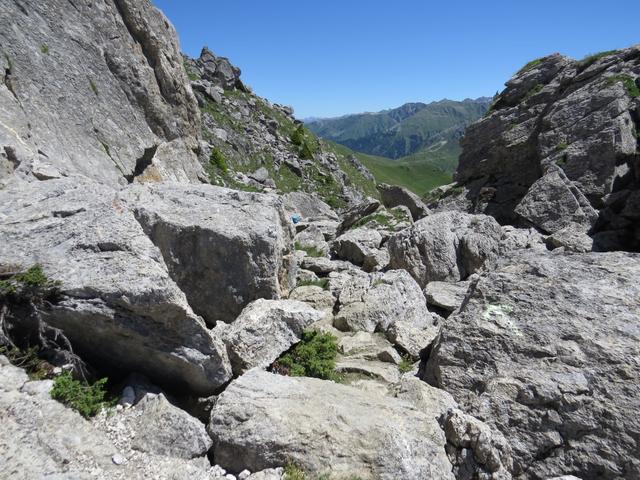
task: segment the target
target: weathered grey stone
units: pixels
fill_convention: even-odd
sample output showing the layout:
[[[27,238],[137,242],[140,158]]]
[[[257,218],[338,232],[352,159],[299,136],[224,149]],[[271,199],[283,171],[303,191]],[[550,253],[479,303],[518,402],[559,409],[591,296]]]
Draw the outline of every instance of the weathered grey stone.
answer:
[[[427,217],[417,222],[413,226],[394,235],[387,243],[390,255],[390,267],[396,269],[406,269],[423,288],[431,281],[456,281],[463,280],[483,267],[486,262],[492,260],[497,254],[499,241],[503,231],[493,218],[483,215],[471,215],[459,212],[441,212]]]
[[[240,192],[207,185],[182,186],[170,184],[143,186],[133,186],[122,194],[147,234],[162,253],[172,277],[185,293],[192,308],[210,324],[220,320],[231,323],[248,303],[259,298],[278,298],[287,293],[292,283],[293,260],[290,256],[292,249],[292,231],[277,196],[263,194]]]
[[[299,214],[305,219],[324,219],[334,221],[338,220],[337,214],[332,210],[330,206],[325,203],[315,195],[303,192],[292,192],[284,195],[283,199],[286,211],[290,215]]]
[[[428,304],[438,307],[450,312],[456,310],[462,303],[469,287],[469,282],[459,282],[455,283],[443,282],[431,282],[427,284],[424,293]]]
[[[592,251],[594,241],[587,233],[585,226],[572,223],[557,231],[547,238],[547,244],[552,248],[564,247],[568,251],[576,252],[580,253]]]
[[[199,62],[202,66],[203,70],[203,78],[225,89],[239,88],[241,90],[245,90],[240,78],[241,73],[240,69],[232,65],[227,58],[217,56],[205,46],[201,52]]]
[[[392,208],[399,206],[406,206],[410,211],[414,221],[416,221],[428,215],[429,211],[427,207],[417,195],[405,188],[399,186],[384,184],[379,184],[377,188],[381,195],[382,201],[385,207]]]
[[[391,342],[403,343],[402,348],[418,356],[419,351],[430,344],[437,332],[432,315],[427,309],[425,299],[420,288],[407,272],[400,270],[393,270],[383,274],[379,273],[368,276],[355,276],[345,283],[341,290],[339,298],[340,308],[334,319],[334,327],[344,331],[386,332]]]
[[[170,478],[178,480],[210,480],[208,462],[202,463],[202,459],[188,460],[130,451],[122,445],[121,439],[111,440],[112,431],[106,433],[96,421],[88,422],[77,413],[50,398],[51,381],[29,381],[25,372],[11,365],[4,356],[0,356],[0,409],[2,421],[0,432],[0,478],[27,480],[44,478],[51,479],[89,479],[96,478],[141,480],[151,478]],[[119,422],[123,417],[116,413],[110,417],[112,422]],[[201,441],[210,442],[205,431]],[[198,432],[203,433],[203,427],[200,423]]]
[[[531,185],[527,193],[516,207],[515,212],[526,220],[546,233],[552,234],[573,223],[586,225],[585,231],[596,221],[597,211],[591,206],[586,198],[567,178],[562,169],[553,165],[545,175]]]
[[[220,396],[212,414],[209,431],[214,440],[214,458],[225,468],[258,470],[293,461],[313,474],[327,473],[336,476],[356,475],[364,479],[430,478],[453,479],[451,468],[444,451],[444,435],[435,420],[407,403],[390,397],[371,395],[351,387],[315,379],[284,377],[252,369],[231,384]]]
[[[348,230],[360,220],[374,212],[380,207],[380,202],[377,200],[372,198],[368,198],[363,202],[358,204],[345,212],[344,212],[342,220],[337,231],[337,236]]]
[[[502,262],[495,272],[482,274],[463,309],[445,322],[427,364],[427,378],[437,386],[451,392],[465,412],[482,420],[503,434],[513,450],[514,476],[539,479],[562,475],[569,469],[582,478],[634,477],[640,474],[640,459],[634,435],[638,430],[639,386],[638,341],[640,337],[640,259],[639,255],[618,253],[552,254],[524,251]]]
[[[133,449],[154,454],[187,459],[204,456],[212,445],[211,439],[207,433],[205,427],[200,421],[168,402],[164,395],[147,394],[129,414],[135,436],[132,441]]]
[[[308,304],[318,310],[331,313],[336,303],[336,299],[331,292],[319,286],[313,285],[309,285],[305,286],[300,286],[294,289],[290,294],[289,299],[303,302]]]
[[[293,300],[269,300],[259,299],[248,305],[231,325],[220,325],[216,331],[226,344],[230,360],[233,367],[234,374],[239,375],[254,367],[266,368],[271,364],[284,352],[299,341],[305,328],[323,317],[323,313],[302,302]]]
[[[387,385],[392,385],[396,383],[400,380],[400,373],[396,364],[375,360],[367,360],[356,358],[339,358],[336,363],[336,371],[344,376],[344,383],[356,386],[361,382],[361,378],[364,377],[368,380],[372,380]],[[357,377],[359,382],[352,384],[351,382],[351,377]]]
[[[341,259],[349,261],[356,265],[362,266],[367,257],[374,257],[375,251],[379,249],[382,242],[382,237],[377,231],[367,228],[357,228],[348,231],[334,240],[331,245],[331,251],[334,256]]]
[[[181,385],[203,394],[211,393],[230,378],[230,368],[223,344],[212,337],[201,318],[194,314],[184,294],[172,279],[161,254],[145,234],[133,215],[119,199],[116,192],[105,186],[76,179],[62,179],[31,183],[16,181],[0,192],[0,264],[19,265],[25,268],[40,263],[48,277],[61,282],[61,299],[53,304],[43,306],[41,314],[50,325],[61,329],[78,351],[89,353],[93,359],[116,368],[142,372],[162,384]]]
[[[332,261],[326,257],[319,257],[305,256],[300,264],[301,268],[312,272],[321,275],[325,275],[331,272],[337,271],[339,267],[337,263]]]
[[[0,11],[0,42],[3,46],[2,77],[0,84],[0,150],[12,150],[14,161],[9,173],[19,167],[22,174],[32,174],[28,160],[43,156],[53,169],[62,175],[78,174],[114,185],[133,179],[148,153],[165,142],[181,137],[190,144],[198,134],[200,126],[199,110],[183,68],[176,32],[165,16],[148,1],[112,0],[103,2],[70,4],[63,0],[41,1],[29,0],[24,2],[6,1]],[[187,158],[183,161],[165,165],[170,177],[185,171]],[[42,172],[33,174],[42,179]],[[192,162],[189,168],[198,168]]]
[[[349,335],[345,335],[340,338],[338,344],[339,352],[346,357],[351,358],[360,358],[366,360],[377,360],[397,364],[401,363],[401,358],[383,334],[360,331]]]
[[[327,256],[329,252],[329,245],[325,240],[322,230],[315,224],[310,224],[307,228],[296,234],[294,238],[296,248],[305,250],[312,249],[317,252]]]

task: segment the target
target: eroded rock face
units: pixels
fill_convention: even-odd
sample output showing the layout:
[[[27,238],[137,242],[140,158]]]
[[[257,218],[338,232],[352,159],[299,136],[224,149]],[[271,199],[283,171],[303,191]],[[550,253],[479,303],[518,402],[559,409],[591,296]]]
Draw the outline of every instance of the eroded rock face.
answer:
[[[238,471],[245,466],[251,470],[260,470],[292,461],[315,474],[327,473],[339,477],[358,476],[364,479],[428,478],[453,479],[451,467],[444,450],[445,441],[444,434],[434,418],[405,402],[394,398],[368,394],[355,388],[310,378],[297,378],[281,376],[253,369],[233,382],[219,398],[213,410],[208,429],[214,440],[213,455],[217,462],[227,469]]]
[[[17,181],[0,191],[0,264],[27,267],[40,263],[48,277],[61,282],[62,299],[41,313],[50,325],[62,329],[81,354],[117,368],[143,372],[160,383],[176,386],[182,385],[204,394],[211,392],[230,378],[230,368],[223,344],[212,337],[201,318],[194,314],[185,295],[173,280],[160,252],[147,237],[134,216],[119,198],[117,192],[103,185],[71,179],[29,183]]]
[[[173,184],[133,186],[123,193],[122,197],[134,211],[136,217],[152,241],[161,251],[172,277],[184,292],[195,312],[212,325],[218,320],[232,322],[247,304],[258,298],[278,298],[287,293],[293,282],[294,262],[289,255],[292,250],[292,232],[279,198],[273,195],[240,192],[207,185],[182,186]]]
[[[456,281],[463,280],[483,267],[485,263],[496,257],[502,232],[501,228],[493,218],[483,215],[472,215],[453,211],[434,214],[417,222],[411,227],[396,234],[388,242],[391,269],[406,269],[423,288],[430,281]]]
[[[639,385],[638,342],[640,338],[640,256],[620,253],[592,254],[562,254],[523,252],[501,263],[495,272],[482,274],[464,308],[445,322],[427,365],[428,380],[453,394],[463,410],[502,432],[513,451],[513,476],[539,479],[559,476],[569,471],[584,479],[607,478],[634,478],[640,474],[640,459],[637,446]]]
[[[17,170],[20,174],[40,178],[56,178],[62,175],[80,174],[113,185],[130,181],[138,174],[150,152],[165,142],[181,138],[193,148],[200,128],[200,117],[196,101],[184,71],[176,32],[166,17],[147,0],[111,0],[103,2],[29,1],[7,0],[0,9],[0,43],[4,47],[0,62],[0,105],[0,179]],[[202,170],[194,155],[186,156],[178,167],[180,171]],[[198,181],[197,172],[185,180],[192,182]]]
[[[549,233],[557,231],[557,221],[566,222],[570,219],[586,224],[585,233],[592,222],[594,209],[599,211],[600,217],[592,232],[599,250],[623,249],[635,251],[640,250],[640,237],[634,223],[640,215],[630,199],[640,188],[638,167],[639,143],[635,133],[638,129],[640,101],[634,94],[633,86],[638,84],[640,72],[640,47],[636,46],[583,61],[576,61],[558,54],[548,56],[521,70],[506,84],[506,88],[497,98],[489,115],[469,128],[461,143],[463,148],[456,176],[457,182],[464,187],[468,211],[487,213],[494,216],[502,223],[530,222]],[[560,181],[554,172],[554,167],[561,169],[564,178]]]

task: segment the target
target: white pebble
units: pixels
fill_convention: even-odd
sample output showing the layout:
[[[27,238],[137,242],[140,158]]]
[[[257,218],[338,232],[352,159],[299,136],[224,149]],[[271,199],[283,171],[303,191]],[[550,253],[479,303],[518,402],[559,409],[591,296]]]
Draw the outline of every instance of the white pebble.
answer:
[[[246,469],[241,472],[240,472],[238,476],[238,480],[246,480],[251,474],[252,473],[248,470]]]
[[[126,460],[122,455],[118,454],[114,454],[112,457],[112,462],[116,465],[121,465],[125,463],[126,461]]]

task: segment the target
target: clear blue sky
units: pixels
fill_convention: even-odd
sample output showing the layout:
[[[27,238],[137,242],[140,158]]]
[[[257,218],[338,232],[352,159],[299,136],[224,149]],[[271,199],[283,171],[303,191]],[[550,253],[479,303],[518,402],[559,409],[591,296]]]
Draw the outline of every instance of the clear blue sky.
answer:
[[[640,0],[447,0],[443,1],[417,0],[153,0],[177,27],[185,53],[197,57],[203,45],[208,45],[216,54],[225,56],[242,69],[242,78],[256,93],[273,101],[293,106],[299,119],[314,116],[322,117],[392,108],[410,101],[430,101],[444,98],[459,99],[494,94],[526,61],[557,51],[578,58],[594,52],[625,47],[640,42]]]

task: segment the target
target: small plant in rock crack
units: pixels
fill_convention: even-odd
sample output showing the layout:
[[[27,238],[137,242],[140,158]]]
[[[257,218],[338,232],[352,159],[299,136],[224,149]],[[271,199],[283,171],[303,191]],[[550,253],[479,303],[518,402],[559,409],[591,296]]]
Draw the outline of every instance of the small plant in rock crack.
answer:
[[[328,333],[311,330],[303,333],[301,341],[289,352],[280,357],[272,366],[272,371],[280,374],[292,376],[302,376],[313,377],[328,380],[341,381],[342,377],[335,371],[336,361],[335,361],[338,349],[336,337]]]
[[[406,356],[403,356],[398,368],[401,373],[405,373],[410,372],[413,368],[413,362],[410,357]]]
[[[295,249],[297,250],[304,251],[307,255],[307,256],[316,258],[320,257],[324,257],[326,255],[321,250],[314,246],[310,246],[304,245],[299,242],[295,242]]]
[[[70,372],[66,372],[56,378],[53,388],[51,391],[51,397],[59,401],[65,405],[78,411],[83,417],[88,418],[95,416],[102,408],[112,406],[113,402],[107,400],[106,384],[108,379],[104,378],[92,384],[77,380],[75,380]]]
[[[29,301],[37,299],[45,299],[53,297],[58,293],[60,284],[59,282],[50,280],[45,274],[40,265],[34,265],[25,271],[5,273],[2,275],[9,278],[5,280],[0,280],[0,299],[25,300]]]

